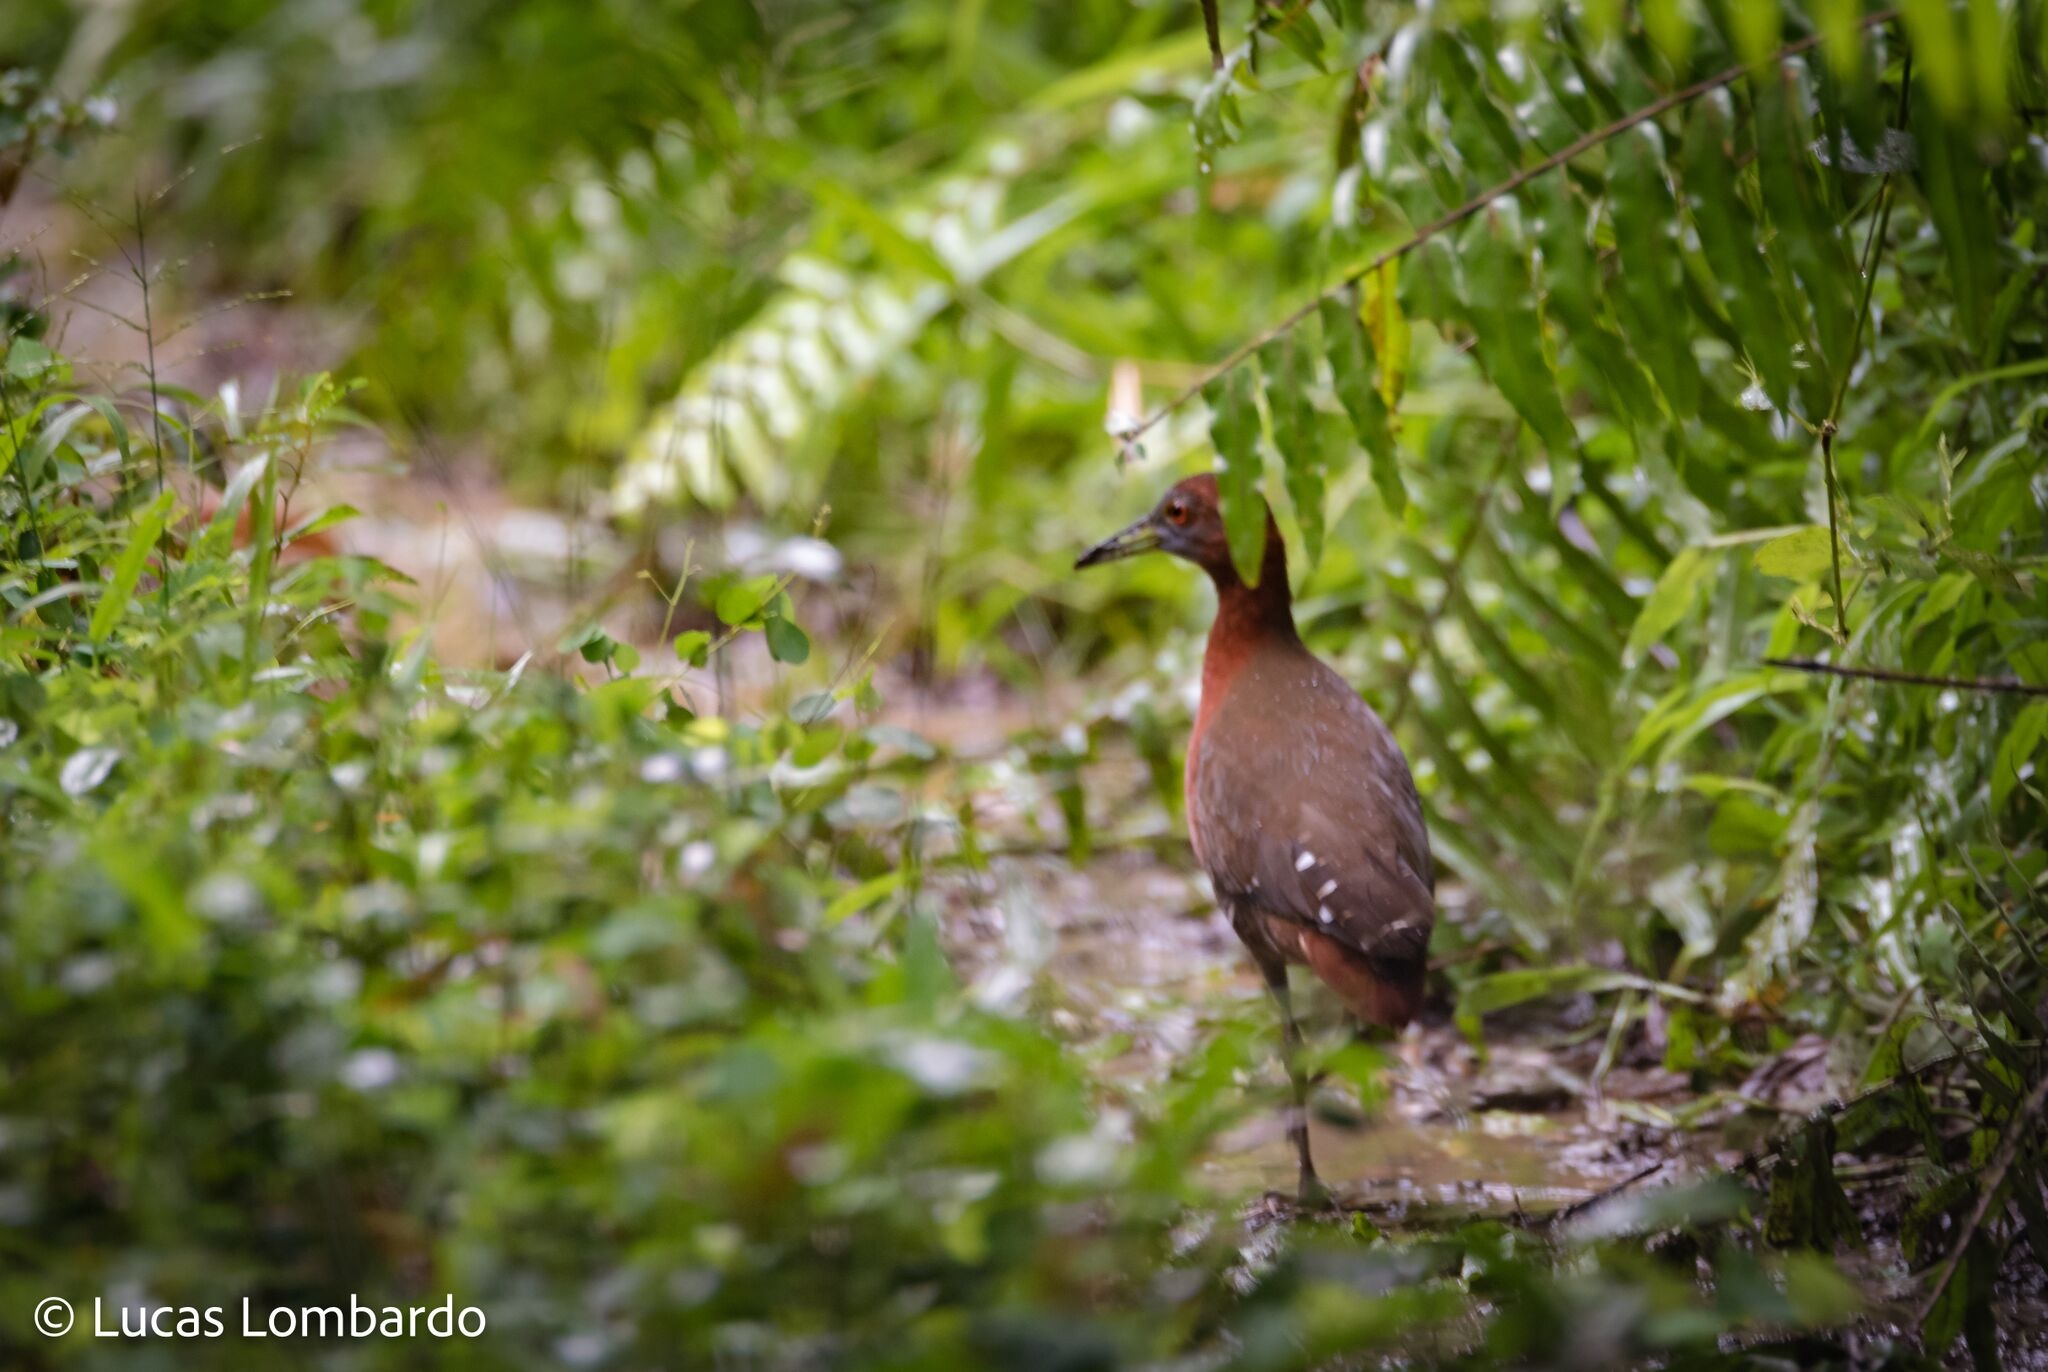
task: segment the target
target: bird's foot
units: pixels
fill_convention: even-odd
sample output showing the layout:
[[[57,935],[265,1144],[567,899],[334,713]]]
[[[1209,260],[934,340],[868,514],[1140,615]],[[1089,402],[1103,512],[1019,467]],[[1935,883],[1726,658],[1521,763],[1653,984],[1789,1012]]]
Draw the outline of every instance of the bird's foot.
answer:
[[[1297,1208],[1304,1213],[1315,1213],[1333,1208],[1335,1198],[1332,1192],[1313,1172],[1303,1175],[1299,1181],[1296,1197]]]

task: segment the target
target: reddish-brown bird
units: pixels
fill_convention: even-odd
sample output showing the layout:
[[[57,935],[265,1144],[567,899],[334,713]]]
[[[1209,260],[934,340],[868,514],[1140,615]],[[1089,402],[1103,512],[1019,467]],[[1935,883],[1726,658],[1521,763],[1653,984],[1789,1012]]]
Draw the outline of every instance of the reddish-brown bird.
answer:
[[[1284,544],[1269,511],[1261,572],[1256,587],[1243,582],[1230,557],[1214,476],[1204,474],[1178,482],[1149,515],[1084,553],[1075,566],[1085,567],[1157,550],[1192,561],[1210,576],[1219,599],[1204,658],[1200,704],[1189,742],[1184,783],[1191,842],[1221,904],[1278,1001],[1294,1102],[1288,1126],[1300,1163],[1300,1199],[1308,1205],[1326,1197],[1309,1155],[1305,1078],[1297,1058],[1300,1036],[1288,995],[1287,964],[1306,964],[1363,1023],[1398,1029],[1415,1017],[1423,997],[1427,948],[1434,920],[1433,869],[1421,806],[1404,756],[1382,720],[1336,672],[1306,649],[1293,622]]]

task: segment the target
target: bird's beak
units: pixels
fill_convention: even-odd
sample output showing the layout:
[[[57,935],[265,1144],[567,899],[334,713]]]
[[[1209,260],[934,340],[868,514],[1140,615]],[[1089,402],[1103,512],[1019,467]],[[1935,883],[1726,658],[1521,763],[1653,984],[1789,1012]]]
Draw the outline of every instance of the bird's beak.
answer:
[[[1160,544],[1160,533],[1149,514],[1089,549],[1076,560],[1075,567],[1080,569],[1134,556],[1157,549]]]

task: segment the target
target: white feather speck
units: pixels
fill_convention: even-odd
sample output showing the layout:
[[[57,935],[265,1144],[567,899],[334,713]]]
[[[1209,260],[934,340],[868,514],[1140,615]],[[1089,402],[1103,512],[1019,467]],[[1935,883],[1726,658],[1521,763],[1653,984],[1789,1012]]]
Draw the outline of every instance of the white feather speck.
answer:
[[[1324,924],[1328,924],[1332,922],[1334,917],[1330,908],[1326,905],[1321,905],[1318,910],[1318,918]]]
[[[1338,883],[1336,879],[1332,878],[1324,883],[1317,893],[1319,899],[1325,899],[1337,889]]]
[[[1304,848],[1295,860],[1295,868],[1298,872],[1305,871],[1314,866],[1317,860],[1313,852]]]

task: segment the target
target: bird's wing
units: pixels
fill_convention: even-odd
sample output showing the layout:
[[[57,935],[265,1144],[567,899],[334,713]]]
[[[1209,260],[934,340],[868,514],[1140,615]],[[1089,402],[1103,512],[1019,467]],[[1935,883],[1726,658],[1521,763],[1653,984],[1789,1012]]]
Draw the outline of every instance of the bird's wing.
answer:
[[[1312,659],[1294,696],[1302,707],[1285,714],[1248,707],[1242,720],[1216,720],[1217,730],[1243,722],[1233,739],[1257,765],[1201,768],[1198,780],[1209,814],[1238,816],[1240,821],[1203,835],[1212,876],[1228,894],[1314,930],[1372,959],[1407,964],[1424,960],[1434,919],[1433,872],[1419,800],[1404,758],[1387,728],[1333,671]]]

